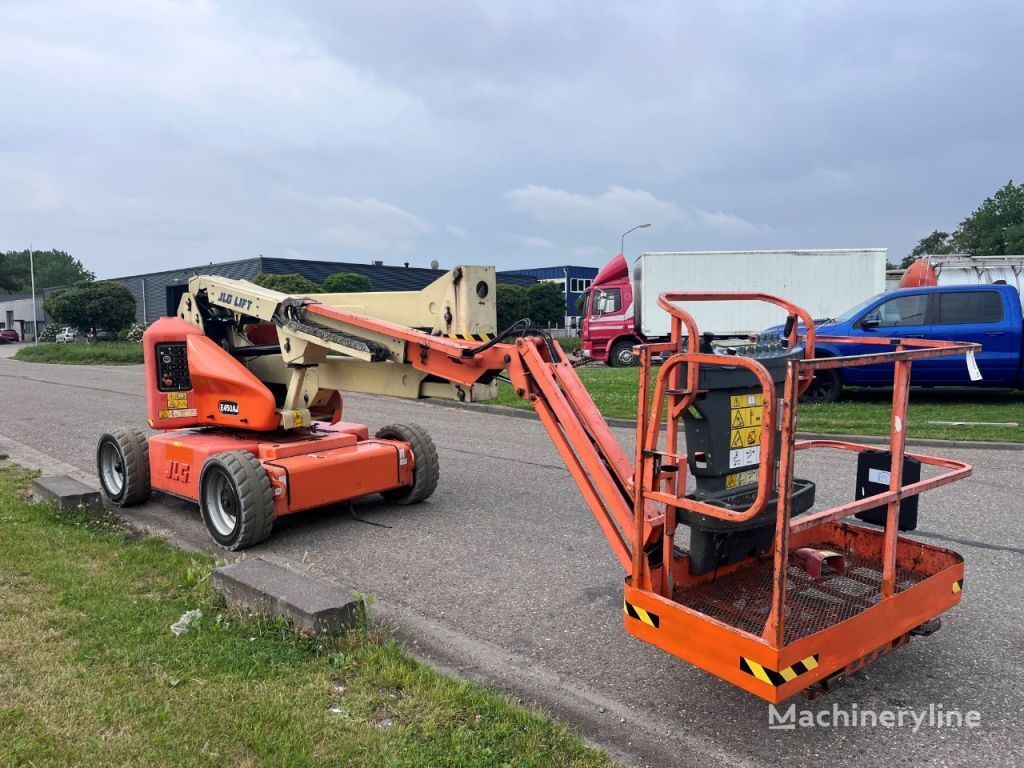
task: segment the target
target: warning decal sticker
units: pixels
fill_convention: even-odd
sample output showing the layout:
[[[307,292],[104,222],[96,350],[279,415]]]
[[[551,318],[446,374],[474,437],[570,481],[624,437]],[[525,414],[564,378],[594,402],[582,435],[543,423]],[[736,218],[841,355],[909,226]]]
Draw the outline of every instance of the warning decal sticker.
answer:
[[[730,468],[742,467],[760,461],[760,444],[762,433],[762,418],[763,394],[754,395],[735,395],[730,397]]]

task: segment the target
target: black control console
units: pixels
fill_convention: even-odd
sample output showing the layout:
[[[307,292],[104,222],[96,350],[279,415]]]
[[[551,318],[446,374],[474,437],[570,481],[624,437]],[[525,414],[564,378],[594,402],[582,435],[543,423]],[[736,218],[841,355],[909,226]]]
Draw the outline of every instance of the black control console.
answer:
[[[184,342],[172,342],[170,343],[158,343],[155,347],[157,366],[157,381],[158,389],[162,392],[176,392],[187,391],[192,389],[188,365],[186,346]]]
[[[699,372],[698,388],[700,392],[683,416],[690,474],[695,478],[695,488],[687,497],[736,512],[749,508],[757,495],[758,468],[767,463],[774,484],[780,434],[776,424],[773,450],[770,456],[761,456],[763,397],[760,384],[751,371],[728,363],[728,359],[743,357],[757,360],[765,369],[777,387],[785,381],[787,362],[803,358],[804,351],[801,347],[790,348],[780,337],[763,337],[756,343],[740,346],[719,346],[708,337],[703,340],[702,351],[722,357],[722,365],[702,365]],[[690,569],[693,574],[705,573],[752,556],[761,556],[770,551],[773,541],[778,499],[774,487],[762,512],[750,520],[738,523],[680,509],[677,520],[690,528]],[[794,480],[791,507],[791,515],[802,514],[814,504],[815,485],[810,481]]]

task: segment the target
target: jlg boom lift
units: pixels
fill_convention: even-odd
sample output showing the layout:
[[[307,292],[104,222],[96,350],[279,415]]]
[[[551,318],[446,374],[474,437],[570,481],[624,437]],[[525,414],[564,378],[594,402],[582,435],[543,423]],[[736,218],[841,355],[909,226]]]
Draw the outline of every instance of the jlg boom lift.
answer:
[[[875,354],[815,359],[815,329],[807,312],[777,297],[745,293],[663,293],[658,303],[673,318],[670,342],[640,346],[636,448],[631,460],[617,442],[557,342],[524,321],[495,336],[494,273],[490,268],[458,267],[421,292],[290,296],[241,281],[203,276],[192,278],[176,317],[158,320],[144,335],[149,422],[158,433],[148,438],[138,429],[120,429],[102,436],[96,453],[101,484],[113,504],[130,505],[148,498],[151,488],[198,502],[212,538],[229,549],[241,549],[267,538],[277,517],[373,493],[400,503],[418,502],[433,493],[438,477],[437,453],[427,433],[415,426],[394,424],[369,437],[367,427],[342,420],[342,390],[475,400],[490,399],[500,376],[532,404],[625,572],[623,619],[627,632],[771,702],[780,702],[801,691],[810,696],[937,625],[937,617],[960,600],[964,566],[959,554],[900,536],[903,514],[921,492],[969,476],[971,468],[962,462],[904,452],[909,378],[914,359],[973,353],[976,345],[914,339],[874,339]],[[895,369],[889,452],[837,440],[795,440],[798,397],[818,369],[892,363]],[[750,347],[727,349],[701,336],[693,317],[679,305],[702,301],[761,301],[779,306],[788,317],[785,334]],[[828,509],[812,510],[815,485],[793,476],[796,453],[814,449],[853,452],[862,460],[857,499]],[[844,518],[874,514],[882,528],[851,525]],[[680,523],[689,529],[689,542],[675,542]],[[920,464],[933,467],[927,479],[920,479]],[[662,362],[650,384],[655,356]]]

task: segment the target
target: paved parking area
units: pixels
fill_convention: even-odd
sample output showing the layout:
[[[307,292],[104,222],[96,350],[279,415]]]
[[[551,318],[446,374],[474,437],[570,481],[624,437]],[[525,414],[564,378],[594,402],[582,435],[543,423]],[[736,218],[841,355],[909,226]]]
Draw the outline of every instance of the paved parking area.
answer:
[[[378,599],[379,613],[403,630],[415,652],[461,674],[476,677],[549,707],[592,740],[632,763],[653,765],[898,764],[1011,765],[1019,761],[1024,692],[1024,630],[1021,571],[1024,566],[1024,452],[956,449],[954,456],[974,463],[974,478],[923,496],[920,536],[963,553],[968,563],[963,603],[944,617],[944,629],[881,660],[835,693],[810,703],[794,699],[798,709],[927,710],[932,705],[980,712],[980,726],[974,729],[817,727],[783,731],[768,730],[766,704],[626,635],[621,626],[621,571],[541,426],[536,421],[354,394],[346,398],[346,418],[378,426],[395,421],[419,422],[432,433],[441,453],[442,479],[435,496],[423,505],[402,509],[374,499],[355,505],[355,514],[330,509],[287,520],[267,543],[249,553],[353,587]],[[91,475],[95,441],[104,428],[145,422],[142,367],[106,368],[33,365],[0,358],[0,449],[15,456],[49,457]],[[207,548],[209,542],[195,508],[158,498],[132,514],[179,542]],[[832,454],[802,455],[796,475],[817,481],[819,505],[853,498],[853,461]],[[616,437],[631,447],[632,431],[615,428]]]

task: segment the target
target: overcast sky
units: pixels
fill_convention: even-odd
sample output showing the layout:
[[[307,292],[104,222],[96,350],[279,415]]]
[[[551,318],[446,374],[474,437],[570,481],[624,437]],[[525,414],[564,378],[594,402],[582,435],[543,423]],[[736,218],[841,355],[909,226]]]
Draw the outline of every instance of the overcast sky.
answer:
[[[627,239],[628,255],[642,250],[887,247],[896,261],[925,233],[954,225],[1008,179],[1024,180],[1024,5],[1019,2],[826,2],[558,2],[386,2],[192,2],[0,0],[0,250],[49,247],[69,250],[102,277],[262,255],[415,264],[479,263],[508,268],[569,263],[601,265],[618,250],[620,232],[638,223],[654,224]]]

